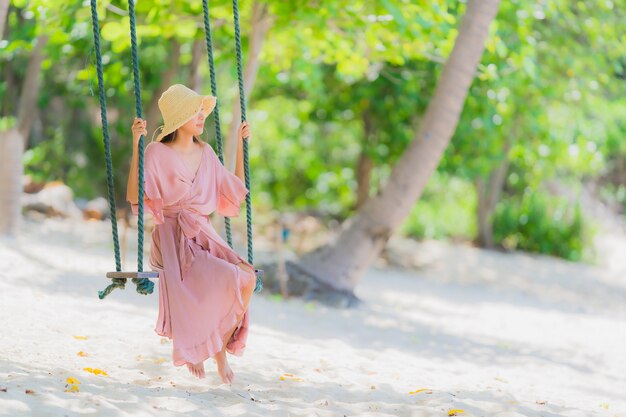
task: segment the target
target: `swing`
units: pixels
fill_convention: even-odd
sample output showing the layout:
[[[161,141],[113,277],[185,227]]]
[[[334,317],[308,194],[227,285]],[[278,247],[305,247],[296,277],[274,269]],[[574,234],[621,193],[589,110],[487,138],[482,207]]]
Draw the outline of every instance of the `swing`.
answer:
[[[144,229],[143,224],[144,202],[144,135],[139,138],[138,179],[138,271],[125,272],[121,270],[120,252],[117,225],[112,164],[106,108],[102,62],[100,47],[100,31],[97,10],[97,0],[91,0],[91,10],[97,73],[107,176],[108,195],[116,268],[115,272],[107,272],[106,277],[112,279],[112,283],[97,294],[101,300],[117,288],[124,289],[127,279],[131,278],[136,285],[137,292],[144,295],[153,293],[154,284],[149,278],[158,278],[158,271],[143,271],[143,249]],[[138,118],[142,118],[142,112],[139,75],[139,69],[135,25],[135,13],[134,0],[128,0],[130,23],[131,46],[136,112]],[[246,121],[246,114],[239,24],[238,1],[233,0],[233,7],[239,92],[241,111],[241,122]],[[208,7],[208,0],[203,0],[204,25],[210,71],[212,95],[217,96],[216,76],[214,66]],[[248,262],[253,265],[251,191],[246,196]],[[216,138],[219,160],[224,164],[221,131],[219,117],[219,104],[215,106]],[[250,183],[248,142],[245,137],[243,142],[245,186],[250,191]],[[260,292],[263,287],[262,282],[263,270],[254,269],[257,278],[254,292]],[[230,218],[225,217],[225,225],[228,244],[233,248]]]

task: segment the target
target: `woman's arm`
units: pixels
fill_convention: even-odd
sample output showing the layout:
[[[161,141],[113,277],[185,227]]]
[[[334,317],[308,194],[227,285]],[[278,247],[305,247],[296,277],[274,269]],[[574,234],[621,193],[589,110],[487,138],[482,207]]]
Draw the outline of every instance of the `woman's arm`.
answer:
[[[235,175],[241,179],[241,181],[245,183],[244,159],[243,142],[245,136],[249,141],[250,137],[250,130],[249,125],[247,121],[242,123],[239,129],[238,136],[237,151],[235,171]]]
[[[128,178],[126,200],[131,203],[136,204],[138,203],[138,156],[137,147],[133,146],[129,175]]]
[[[135,117],[132,128],[133,136],[133,144],[130,168],[128,179],[126,200],[133,204],[138,204],[138,148],[139,140],[141,135],[147,135],[146,125],[146,121]]]

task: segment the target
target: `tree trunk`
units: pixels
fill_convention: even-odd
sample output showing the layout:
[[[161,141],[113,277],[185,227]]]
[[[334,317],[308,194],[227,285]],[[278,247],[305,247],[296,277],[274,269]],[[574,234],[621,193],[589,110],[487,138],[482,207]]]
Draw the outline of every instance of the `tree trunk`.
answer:
[[[362,149],[357,162],[357,199],[356,208],[358,209],[362,208],[365,203],[369,198],[369,194],[371,178],[371,172],[373,167],[373,163],[371,159],[364,149]]]
[[[251,22],[251,31],[249,37],[249,51],[247,59],[244,62],[244,91],[246,98],[249,97],[250,93],[253,89],[258,71],[259,65],[259,55],[263,45],[267,33],[273,22],[273,17],[268,14],[268,8],[266,4],[255,1],[253,5],[253,12]],[[238,91],[233,103],[232,114],[232,118],[228,129],[228,133],[223,138],[224,166],[234,172],[235,168],[237,145],[237,131],[239,127],[241,119],[241,111],[239,99],[239,93]],[[221,235],[225,238],[224,217],[216,217],[214,223],[215,228],[220,231]],[[252,126],[252,136],[255,129]]]
[[[0,133],[0,235],[9,236],[13,237],[17,235],[20,227],[21,215],[21,204],[22,182],[23,166],[22,162],[23,146],[23,139],[16,127]]]
[[[205,49],[205,43],[206,43],[204,39],[195,39],[192,45],[192,57],[190,65],[189,74],[189,79],[188,83],[190,88],[200,94],[204,94],[202,91],[202,79],[200,73],[200,65],[203,60]]]
[[[436,168],[456,128],[467,94],[483,52],[490,24],[497,13],[499,0],[471,0],[468,4],[454,47],[443,69],[442,74],[417,135],[393,169],[389,180],[378,195],[369,199],[357,214],[346,221],[341,232],[335,241],[303,257],[297,266],[305,274],[312,278],[310,293],[323,300],[326,294],[333,296],[340,292],[347,299],[347,306],[357,303],[353,290],[370,264],[379,254],[393,232],[408,215],[414,203],[420,196],[427,181]]]
[[[17,122],[16,127],[23,140],[23,149],[27,149],[27,146],[31,128],[36,117],[37,107],[37,101],[39,89],[39,76],[41,72],[41,65],[44,57],[43,50],[48,41],[48,35],[42,35],[37,38],[29,59],[23,84],[17,114]]]
[[[374,134],[374,129],[370,114],[367,110],[362,112],[363,128],[363,140],[359,157],[356,168],[357,190],[357,201],[356,208],[360,209],[369,198],[371,174],[373,163],[366,150],[371,143],[370,139]]]
[[[201,38],[195,39],[192,45],[192,57],[189,70],[188,86],[193,90],[201,94],[205,94],[203,91],[203,86],[202,77],[200,72],[201,64],[206,57],[208,63],[208,51],[206,51],[206,41],[204,37]],[[214,32],[228,22],[227,19],[220,18],[211,23],[211,31]]]
[[[475,183],[477,195],[477,204],[476,211],[478,231],[478,246],[485,248],[493,248],[493,229],[491,221],[491,215],[492,211],[488,203],[488,198],[486,190],[485,180],[482,178],[478,178]]]
[[[494,244],[493,237],[493,221],[492,216],[496,206],[499,201],[506,179],[510,162],[508,154],[513,140],[509,138],[505,143],[503,154],[503,159],[500,163],[487,177],[487,181],[483,178],[476,179],[476,187],[478,200],[477,205],[478,244],[485,248],[493,248]]]
[[[273,22],[272,16],[269,15],[267,4],[254,1],[251,25],[251,32],[249,36],[249,50],[247,59],[245,60],[244,79],[244,92],[246,97],[248,97],[254,86],[258,71],[259,65],[259,56],[267,33]],[[237,141],[236,135],[241,121],[241,110],[239,100],[239,93],[237,93],[236,98],[233,103],[232,117],[228,132],[224,139],[225,166],[234,172]]]
[[[4,39],[4,30],[7,19],[10,1],[9,3],[9,0],[0,0],[0,40]]]
[[[158,101],[163,92],[171,85],[174,78],[178,72],[180,65],[180,45],[173,37],[170,41],[171,47],[171,54],[168,60],[167,71],[162,76],[160,85],[152,97],[146,114],[148,137],[146,139],[146,143],[150,141],[152,137],[152,134],[157,127],[161,125],[160,110],[158,106]]]
[[[42,35],[35,42],[27,67],[17,111],[17,118],[15,127],[0,133],[0,235],[16,236],[19,230],[21,218],[21,203],[23,168],[22,155],[27,143],[31,128],[36,115],[39,80],[43,58],[43,49],[48,40],[48,36]]]
[[[3,73],[6,89],[2,98],[0,98],[0,117],[4,117],[6,116],[13,115],[15,110],[13,108],[16,101],[16,85],[14,73],[10,65],[5,65]]]

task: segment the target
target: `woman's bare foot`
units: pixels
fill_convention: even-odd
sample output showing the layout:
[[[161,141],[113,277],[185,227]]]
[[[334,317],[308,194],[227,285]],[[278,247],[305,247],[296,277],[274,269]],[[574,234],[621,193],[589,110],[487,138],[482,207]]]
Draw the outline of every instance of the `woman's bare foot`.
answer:
[[[226,352],[227,351],[223,350],[215,355],[214,358],[216,360],[218,373],[223,383],[227,384],[231,384],[234,378],[234,374],[228,363],[226,356]]]
[[[187,363],[187,366],[190,372],[191,373],[195,376],[199,378],[205,378],[205,371],[203,362],[199,362],[201,363],[195,364]]]

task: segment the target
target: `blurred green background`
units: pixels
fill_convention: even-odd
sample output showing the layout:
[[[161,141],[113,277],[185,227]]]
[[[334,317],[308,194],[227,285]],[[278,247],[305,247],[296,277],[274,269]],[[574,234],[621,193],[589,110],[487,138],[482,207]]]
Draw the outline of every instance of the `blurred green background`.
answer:
[[[440,166],[400,231],[410,237],[470,241],[485,246],[532,251],[575,260],[593,260],[592,238],[598,220],[584,204],[588,200],[606,207],[618,217],[626,212],[626,0],[600,0],[502,1],[457,130]],[[465,1],[257,1],[240,2],[245,65],[256,62],[254,86],[247,97],[249,119],[252,129],[251,161],[255,210],[261,216],[272,211],[313,213],[327,222],[349,218],[368,195],[374,195],[387,178],[393,165],[413,138],[454,41]],[[76,199],[106,196],[106,181],[89,2],[73,1],[11,0],[0,46],[0,132],[12,127],[36,40],[45,38],[34,120],[23,157],[26,172],[37,182],[61,181],[73,188]],[[178,81],[207,94],[210,88],[200,1],[182,0],[138,1],[136,5],[144,114],[149,114],[161,90]],[[123,205],[131,150],[130,126],[135,113],[126,2],[100,1],[99,8],[107,99],[118,202]],[[218,100],[223,127],[229,125],[238,93],[231,2],[210,1],[218,85]],[[204,138],[214,145],[214,123],[211,116]],[[268,28],[265,33],[253,24],[260,10]],[[149,137],[161,120],[152,121]],[[261,44],[255,53],[252,40]]]

